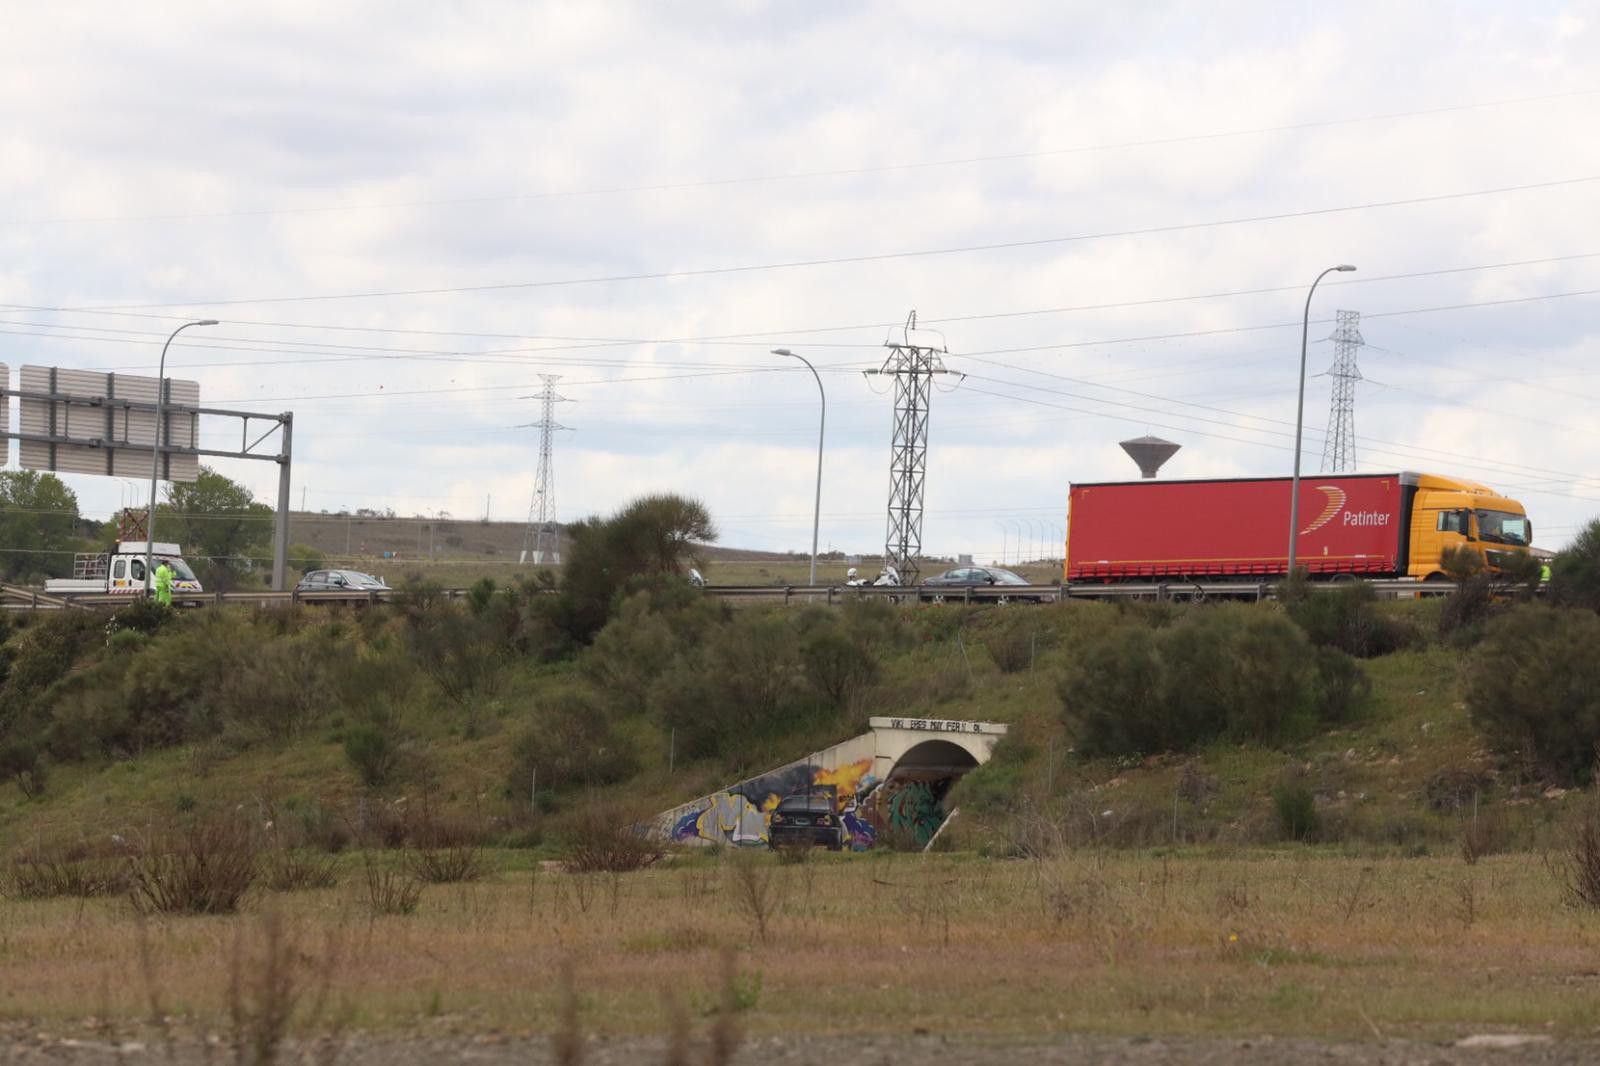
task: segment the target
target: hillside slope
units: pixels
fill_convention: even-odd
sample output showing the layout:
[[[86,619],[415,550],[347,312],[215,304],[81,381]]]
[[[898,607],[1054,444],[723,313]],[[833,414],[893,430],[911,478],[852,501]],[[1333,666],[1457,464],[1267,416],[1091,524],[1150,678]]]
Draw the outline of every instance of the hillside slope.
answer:
[[[950,845],[1006,854],[1046,831],[1065,841],[1133,846],[1193,842],[1269,844],[1286,836],[1273,796],[1287,784],[1309,791],[1316,807],[1315,839],[1408,849],[1455,848],[1467,819],[1493,819],[1504,837],[1525,840],[1559,811],[1563,800],[1500,775],[1468,721],[1458,690],[1466,652],[1434,643],[1365,661],[1373,696],[1361,720],[1283,747],[1215,742],[1190,755],[1084,759],[1062,721],[1058,680],[1073,640],[1117,615],[1117,606],[1069,603],[1028,608],[902,607],[898,622],[904,638],[884,653],[875,681],[852,694],[847,707],[794,720],[711,754],[693,758],[684,734],[643,717],[620,717],[614,728],[636,757],[636,772],[602,790],[610,803],[637,814],[659,811],[853,734],[869,713],[920,714],[1011,723],[1014,732],[995,764],[959,787],[952,801],[967,808],[949,836]],[[512,789],[518,747],[547,720],[538,717],[588,675],[584,659],[513,669],[471,712],[440,697],[426,676],[411,676],[393,697],[405,710],[404,772],[382,788],[364,786],[344,747],[362,712],[336,704],[293,737],[269,739],[228,732],[176,746],[54,764],[44,795],[29,800],[15,786],[0,790],[0,834],[6,842],[118,832],[194,810],[254,808],[266,817],[289,811],[307,825],[340,818],[367,802],[428,807],[482,825],[491,838],[514,844],[543,841],[573,804],[575,792],[530,797]],[[324,613],[303,616],[298,631],[367,649],[395,639],[396,615]],[[1426,632],[1435,604],[1388,604],[1385,609]],[[739,612],[752,625],[792,626],[798,617],[778,609]],[[291,641],[292,627],[271,640]]]

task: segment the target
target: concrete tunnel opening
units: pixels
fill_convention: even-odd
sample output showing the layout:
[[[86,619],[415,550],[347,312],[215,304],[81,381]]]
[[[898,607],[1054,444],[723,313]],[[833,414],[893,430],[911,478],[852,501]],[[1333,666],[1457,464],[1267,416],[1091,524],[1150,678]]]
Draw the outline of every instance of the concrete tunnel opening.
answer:
[[[947,740],[932,739],[915,744],[903,754],[871,798],[874,818],[880,832],[899,838],[900,846],[925,847],[949,815],[947,797],[957,781],[980,763],[965,747]]]

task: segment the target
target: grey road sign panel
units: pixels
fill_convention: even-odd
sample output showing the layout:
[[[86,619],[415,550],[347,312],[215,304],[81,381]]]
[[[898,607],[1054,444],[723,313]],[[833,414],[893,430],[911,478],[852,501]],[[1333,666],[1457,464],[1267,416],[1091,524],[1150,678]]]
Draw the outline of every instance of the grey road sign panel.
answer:
[[[117,401],[152,404],[157,400],[157,378],[35,366],[20,367],[19,392],[55,395],[55,399],[24,396],[19,405],[18,431],[24,435],[55,437],[56,443],[21,440],[18,459],[23,468],[143,479],[149,478],[156,431],[154,410],[123,407]],[[199,457],[168,452],[167,448],[198,448],[197,416],[190,411],[163,411],[162,454],[158,476],[166,480],[192,482],[198,478]],[[193,408],[199,404],[199,383],[169,378],[165,403]]]

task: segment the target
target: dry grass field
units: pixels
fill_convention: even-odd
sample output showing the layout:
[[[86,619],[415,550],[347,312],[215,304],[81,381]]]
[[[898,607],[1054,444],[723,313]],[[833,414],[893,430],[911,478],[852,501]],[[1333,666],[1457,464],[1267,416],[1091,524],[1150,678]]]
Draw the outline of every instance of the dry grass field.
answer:
[[[660,1034],[735,1018],[745,1036],[893,1033],[1037,1038],[1066,1033],[1202,1035],[1266,1033],[1342,1040],[1447,1039],[1498,1028],[1588,1038],[1600,1031],[1600,913],[1567,905],[1558,871],[1527,853],[1480,860],[1365,858],[1299,849],[1273,852],[1083,853],[1045,861],[989,861],[963,855],[818,856],[799,864],[779,864],[771,854],[690,854],[638,873],[578,875],[507,852],[488,857],[495,870],[477,882],[425,886],[414,914],[374,917],[360,858],[345,855],[337,887],[301,892],[255,892],[237,916],[139,918],[125,899],[0,900],[0,1019],[26,1019],[29,1030],[149,1035],[154,1016],[191,1035],[263,1026],[306,1031]]]
[[[518,562],[525,534],[523,523],[462,519],[435,519],[423,517],[384,517],[293,512],[290,521],[290,542],[311,547],[324,555],[326,565],[348,567],[381,575],[392,585],[418,572],[448,587],[464,587],[487,575],[502,584],[533,574],[535,567]],[[705,573],[710,583],[725,585],[801,585],[809,580],[809,555],[709,546]],[[1061,575],[1060,563],[1039,560],[1010,566],[1035,583],[1048,584]],[[819,560],[818,583],[843,584],[849,564],[836,557]],[[869,577],[878,573],[878,557],[863,557],[856,569]],[[931,562],[924,564],[924,575],[936,574],[956,564]]]

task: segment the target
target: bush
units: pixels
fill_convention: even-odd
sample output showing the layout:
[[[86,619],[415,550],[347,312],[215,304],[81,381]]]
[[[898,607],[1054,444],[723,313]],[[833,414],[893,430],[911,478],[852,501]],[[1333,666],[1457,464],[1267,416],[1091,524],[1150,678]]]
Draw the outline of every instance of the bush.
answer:
[[[1556,603],[1600,612],[1600,518],[1589,522],[1565,550],[1557,554],[1551,565],[1550,595]]]
[[[155,600],[141,598],[118,610],[112,616],[108,628],[114,631],[132,631],[149,635],[156,633],[175,618],[175,613]]]
[[[1492,621],[1477,654],[1467,665],[1466,700],[1469,716],[1497,752],[1518,761],[1551,782],[1565,786],[1590,782],[1600,735],[1600,616],[1587,612],[1524,606]]]
[[[370,721],[356,724],[346,731],[343,742],[344,751],[348,760],[368,787],[381,787],[390,781],[399,762],[400,745],[392,730],[382,723]]]
[[[1011,625],[991,632],[987,635],[984,642],[991,658],[1002,673],[1017,673],[1031,668],[1034,660],[1036,637],[1036,630],[1031,627]]]
[[[1274,813],[1280,834],[1287,839],[1304,842],[1315,839],[1321,828],[1321,819],[1316,809],[1314,793],[1300,774],[1290,774],[1277,784],[1272,793]]]
[[[43,749],[37,742],[21,736],[16,736],[0,741],[0,774],[14,779],[25,797],[31,799],[42,795],[47,785],[47,762]]]
[[[611,727],[605,715],[589,695],[578,690],[557,690],[541,700],[535,711],[533,721],[512,743],[512,765],[507,778],[507,790],[513,797],[526,797],[536,782],[540,791],[553,792],[615,784],[630,778],[638,771],[639,762],[634,744]]]
[[[1494,583],[1489,574],[1478,572],[1464,577],[1453,592],[1444,601],[1439,614],[1439,635],[1458,646],[1468,646],[1476,643],[1482,638],[1484,626],[1495,608],[1495,592]]]
[[[803,712],[810,710],[796,632],[786,616],[743,614],[709,632],[698,652],[679,656],[653,689],[649,707],[663,730],[676,733],[678,751],[687,759],[721,755],[737,758],[753,756],[756,742],[801,725]]]
[[[1349,655],[1361,658],[1380,656],[1408,647],[1415,643],[1418,635],[1414,628],[1380,612],[1372,586],[1361,582],[1347,582],[1328,589],[1305,589],[1285,596],[1283,602],[1290,617],[1306,634],[1313,644],[1337,649]]]
[[[628,586],[639,580],[668,579],[686,586],[685,577],[690,566],[705,566],[701,545],[716,541],[717,532],[703,503],[674,495],[654,495],[635,500],[609,519],[591,518],[565,527],[569,544],[563,572],[561,595],[568,631],[575,640],[587,642],[605,625]]]
[[[1572,820],[1568,829],[1567,840],[1562,854],[1552,862],[1569,904],[1576,906],[1600,910],[1600,815],[1592,802]]]
[[[1276,745],[1304,736],[1317,725],[1354,715],[1366,689],[1360,668],[1330,649],[1314,655],[1303,633],[1285,618],[1246,605],[1226,605],[1194,612],[1179,623],[1158,630],[1124,623],[1086,632],[1074,644],[1066,673],[1059,686],[1065,720],[1081,753],[1092,755],[1130,755],[1189,750],[1214,738]]]
[[[0,887],[4,893],[18,899],[89,898],[122,894],[127,889],[126,864],[121,858],[94,854],[87,848],[51,848],[20,852],[13,856]]]
[[[369,912],[374,916],[403,916],[413,914],[419,905],[423,884],[420,880],[403,871],[385,867],[380,867],[369,859],[365,866],[365,878],[366,896]]]
[[[597,872],[622,873],[642,869],[658,861],[664,852],[661,842],[649,835],[643,821],[632,812],[597,796],[591,796],[565,820],[560,833],[566,846],[566,866],[570,871],[582,873]]]
[[[196,821],[181,829],[156,833],[131,850],[128,869],[131,901],[140,912],[170,914],[234,914],[259,875],[259,846],[248,825],[234,818]]]
[[[405,853],[406,865],[418,881],[435,884],[449,884],[476,881],[486,872],[486,865],[482,851],[475,841],[466,837],[455,837],[426,844],[420,844]]]
[[[269,890],[282,892],[332,888],[337,884],[340,861],[335,855],[320,855],[303,850],[279,846],[268,851],[262,865],[262,881]]]
[[[996,743],[987,762],[963,775],[957,780],[947,802],[952,808],[959,807],[973,815],[999,814],[1013,810],[1022,802],[1023,769],[1037,749],[1027,742],[1016,726]]]
[[[211,696],[225,720],[247,732],[279,743],[293,740],[318,722],[331,706],[332,676],[340,644],[328,638],[326,625],[260,642],[257,647],[234,657],[222,677],[212,679]]]
[[[838,708],[846,706],[851,697],[878,677],[880,665],[873,651],[837,624],[818,627],[806,635],[800,647],[800,656],[808,682],[829,705]]]
[[[323,569],[325,565],[325,557],[320,550],[302,543],[291,544],[287,552],[287,562],[288,566],[302,573]]]

